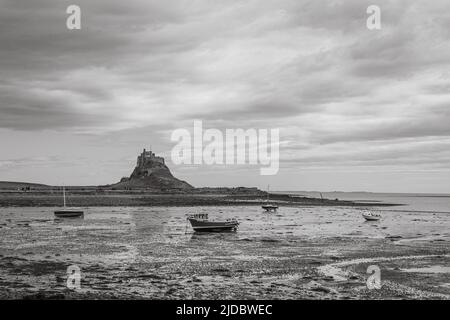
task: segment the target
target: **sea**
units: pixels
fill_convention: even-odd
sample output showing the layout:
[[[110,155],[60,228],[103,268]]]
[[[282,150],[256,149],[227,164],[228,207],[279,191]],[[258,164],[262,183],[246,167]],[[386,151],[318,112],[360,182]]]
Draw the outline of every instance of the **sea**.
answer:
[[[383,208],[382,211],[407,212],[421,212],[450,213],[450,194],[413,193],[383,193],[361,192],[329,192],[307,191],[279,191],[273,193],[281,193],[302,196],[319,198],[334,199],[354,201],[361,203],[369,203],[398,204],[402,206],[399,206]]]

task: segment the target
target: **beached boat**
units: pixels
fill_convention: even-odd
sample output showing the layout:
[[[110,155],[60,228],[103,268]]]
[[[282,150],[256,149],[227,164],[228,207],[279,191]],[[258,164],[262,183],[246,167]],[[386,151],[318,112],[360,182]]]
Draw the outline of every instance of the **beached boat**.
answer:
[[[362,215],[367,221],[377,221],[381,219],[381,215],[376,213],[370,212],[366,211],[368,212],[363,212]]]
[[[273,212],[277,210],[278,208],[279,207],[275,205],[270,203],[269,200],[269,187],[268,185],[267,191],[267,195],[266,204],[262,205],[262,208],[268,212]]]
[[[269,212],[272,211],[276,211],[278,208],[278,206],[270,204],[265,204],[267,205],[262,205],[262,208],[267,211]]]
[[[84,215],[84,211],[80,209],[76,208],[70,208],[66,207],[66,202],[65,187],[63,187],[63,193],[64,205],[63,209],[57,210],[54,213],[56,217],[63,218],[70,218],[83,217]]]
[[[216,232],[235,231],[237,230],[239,223],[236,219],[228,219],[223,221],[219,221],[209,220],[208,214],[194,214],[188,216],[187,219],[191,224],[192,228],[197,232]]]

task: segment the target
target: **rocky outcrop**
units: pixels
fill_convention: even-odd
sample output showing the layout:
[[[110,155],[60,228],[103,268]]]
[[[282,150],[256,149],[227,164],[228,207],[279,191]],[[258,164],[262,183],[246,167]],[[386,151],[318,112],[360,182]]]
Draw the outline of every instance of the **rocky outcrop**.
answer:
[[[144,150],[143,153],[137,157],[137,164],[130,177],[122,178],[120,182],[112,186],[117,189],[141,189],[141,188],[157,190],[157,191],[174,190],[191,190],[195,188],[184,181],[178,179],[173,176],[169,169],[165,164],[164,158],[156,156],[153,152]]]

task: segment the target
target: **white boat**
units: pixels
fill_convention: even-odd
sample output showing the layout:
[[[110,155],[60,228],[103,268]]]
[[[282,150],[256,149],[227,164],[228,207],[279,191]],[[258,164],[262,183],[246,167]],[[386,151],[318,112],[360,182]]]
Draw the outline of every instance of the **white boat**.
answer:
[[[268,212],[276,211],[278,208],[278,206],[269,203],[269,186],[270,188],[269,184],[267,190],[267,195],[266,204],[262,205],[262,208]]]
[[[191,225],[194,231],[199,232],[217,232],[232,231],[236,231],[238,227],[239,223],[236,219],[227,219],[223,221],[219,221],[209,220],[208,214],[195,214],[187,216],[187,220],[191,223]]]
[[[365,211],[367,212],[363,212],[362,215],[367,221],[377,221],[381,219],[381,215],[373,212]]]
[[[64,205],[63,209],[57,210],[54,213],[56,217],[63,218],[68,218],[83,217],[84,215],[84,211],[80,209],[76,208],[70,208],[66,207],[66,200],[65,187],[63,187],[63,193]]]

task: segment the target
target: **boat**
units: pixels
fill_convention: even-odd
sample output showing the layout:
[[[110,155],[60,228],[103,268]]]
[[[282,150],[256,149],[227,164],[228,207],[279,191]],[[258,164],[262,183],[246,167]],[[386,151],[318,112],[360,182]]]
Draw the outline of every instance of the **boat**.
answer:
[[[61,218],[70,218],[83,217],[84,215],[84,211],[80,209],[76,208],[70,208],[66,207],[66,200],[65,187],[63,187],[63,193],[64,205],[63,209],[58,210],[54,211],[55,216]]]
[[[267,205],[262,205],[262,208],[268,212],[273,211],[277,211],[278,207],[278,206],[270,204],[265,204]]]
[[[269,203],[269,184],[267,190],[267,195],[266,204],[262,205],[262,208],[267,212],[275,212],[278,208],[278,206]]]
[[[373,212],[365,211],[367,212],[363,212],[362,215],[367,221],[377,221],[381,219],[381,215]]]
[[[238,227],[239,223],[236,219],[228,219],[221,221],[209,220],[208,214],[195,214],[187,216],[187,219],[190,223],[192,227],[195,232],[217,232],[236,231]]]

